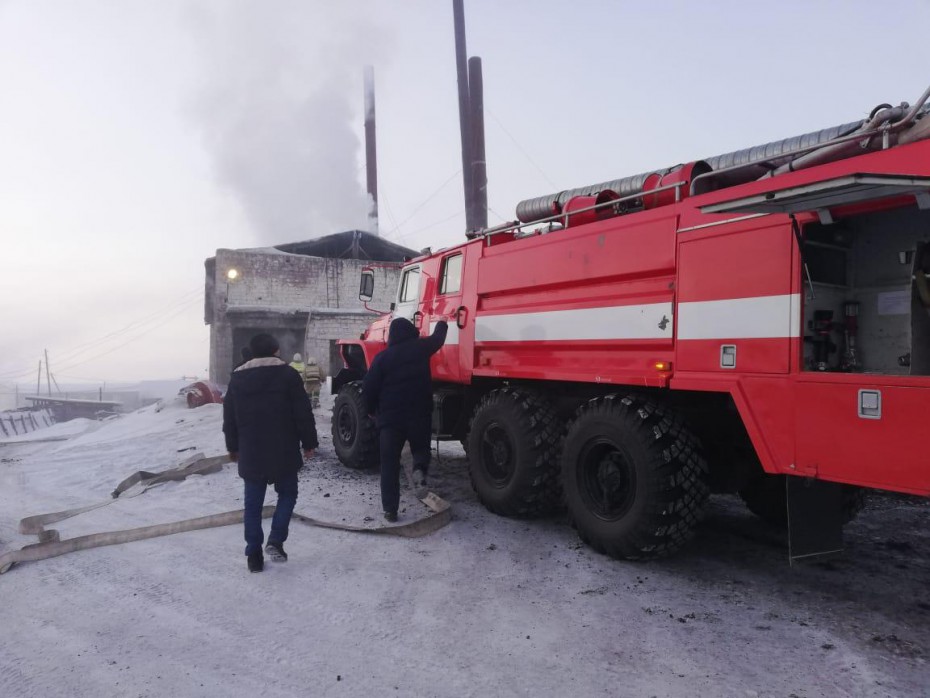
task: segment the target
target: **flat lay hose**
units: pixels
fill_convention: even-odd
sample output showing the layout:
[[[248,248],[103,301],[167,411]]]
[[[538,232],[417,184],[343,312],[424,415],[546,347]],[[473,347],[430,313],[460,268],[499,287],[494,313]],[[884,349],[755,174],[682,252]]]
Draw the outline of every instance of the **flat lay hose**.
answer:
[[[91,505],[53,513],[31,516],[20,520],[19,533],[38,536],[39,542],[0,555],[0,574],[7,572],[17,563],[37,561],[77,551],[197,530],[241,523],[243,519],[243,510],[229,511],[185,520],[130,529],[98,533],[62,540],[55,529],[45,529],[45,525],[55,523],[110,504],[120,497],[138,496],[157,484],[181,480],[192,474],[207,474],[219,472],[229,459],[226,455],[206,458],[198,453],[175,468],[158,473],[138,471],[121,482],[113,492],[111,499]],[[292,515],[293,519],[312,526],[363,533],[383,534],[411,538],[425,536],[446,525],[451,519],[451,506],[431,491],[420,499],[432,512],[425,518],[398,525],[367,528],[318,520],[296,512]],[[264,506],[262,512],[262,518],[272,517],[275,506]]]

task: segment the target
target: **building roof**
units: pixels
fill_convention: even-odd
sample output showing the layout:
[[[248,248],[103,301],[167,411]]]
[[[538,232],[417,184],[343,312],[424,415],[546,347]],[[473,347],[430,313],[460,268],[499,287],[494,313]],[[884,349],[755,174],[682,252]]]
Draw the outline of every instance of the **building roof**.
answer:
[[[273,246],[278,250],[293,254],[336,259],[352,259],[393,262],[400,262],[418,255],[417,251],[404,247],[368,232],[357,230],[351,230],[301,242],[289,243]]]

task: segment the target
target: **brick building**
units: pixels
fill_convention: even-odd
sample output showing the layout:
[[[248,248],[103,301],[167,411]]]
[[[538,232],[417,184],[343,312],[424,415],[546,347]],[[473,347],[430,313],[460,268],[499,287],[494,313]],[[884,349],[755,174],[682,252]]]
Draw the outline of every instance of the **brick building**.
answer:
[[[375,316],[358,299],[360,272],[363,267],[375,263],[399,263],[417,252],[362,231],[348,231],[304,242],[284,244],[275,247],[237,250],[217,249],[216,256],[205,260],[205,323],[210,326],[210,379],[224,385],[243,348],[252,336],[267,331],[279,340],[282,358],[289,362],[294,353],[315,357],[331,376],[343,366],[336,349],[336,340],[358,336]],[[369,304],[373,309],[386,310],[394,299],[398,277],[398,269],[378,268],[374,298]]]

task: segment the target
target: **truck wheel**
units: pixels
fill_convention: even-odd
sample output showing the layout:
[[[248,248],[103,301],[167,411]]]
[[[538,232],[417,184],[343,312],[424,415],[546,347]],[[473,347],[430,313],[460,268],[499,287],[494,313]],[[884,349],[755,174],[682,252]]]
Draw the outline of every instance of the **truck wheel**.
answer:
[[[739,495],[751,512],[770,524],[780,528],[787,528],[787,507],[786,476],[765,474],[756,479],[749,485],[739,491]],[[842,493],[842,525],[852,522],[865,506],[865,489],[851,485],[844,485]]]
[[[368,469],[378,466],[378,435],[374,420],[368,417],[361,394],[361,381],[353,381],[342,386],[334,402],[332,417],[331,430],[334,449],[339,459],[345,466],[355,469]]]
[[[706,483],[708,467],[699,450],[699,444],[678,415],[660,405],[636,396],[612,395],[591,400],[579,409],[566,437],[562,458],[563,486],[571,520],[582,540],[598,551],[619,559],[644,559],[658,557],[673,552],[689,539],[702,516],[709,489]]]
[[[558,479],[558,452],[561,440],[561,428],[553,408],[540,396],[507,387],[493,391],[484,397],[475,412],[470,425],[466,448],[472,486],[482,504],[491,511],[502,516],[517,517],[541,516],[557,510],[561,501]]]

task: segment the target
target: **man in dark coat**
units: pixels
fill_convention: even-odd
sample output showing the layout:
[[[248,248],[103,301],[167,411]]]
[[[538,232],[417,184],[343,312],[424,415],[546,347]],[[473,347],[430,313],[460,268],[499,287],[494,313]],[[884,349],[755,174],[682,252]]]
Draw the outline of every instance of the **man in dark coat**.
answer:
[[[397,317],[390,324],[387,348],[375,357],[364,379],[362,393],[368,413],[375,416],[379,432],[381,475],[381,494],[385,520],[396,521],[399,502],[400,455],[405,442],[409,442],[414,466],[414,484],[418,487],[425,487],[430,458],[430,443],[432,404],[432,390],[429,358],[443,346],[447,332],[447,323],[440,320],[431,336],[420,338],[417,330],[409,320]]]
[[[252,354],[251,349],[247,346],[243,346],[240,351],[241,359],[234,367],[233,370],[238,368],[245,363],[254,358]]]
[[[256,572],[263,570],[262,544],[264,540],[262,525],[262,511],[267,485],[273,483],[278,496],[266,550],[274,561],[287,561],[283,546],[288,534],[289,523],[297,498],[297,472],[303,463],[301,445],[304,457],[310,458],[318,444],[314,418],[300,376],[278,357],[279,349],[277,341],[269,334],[258,334],[250,340],[250,347],[254,358],[241,365],[233,372],[224,401],[223,429],[230,459],[238,464],[239,475],[244,481],[244,528],[249,571]]]

